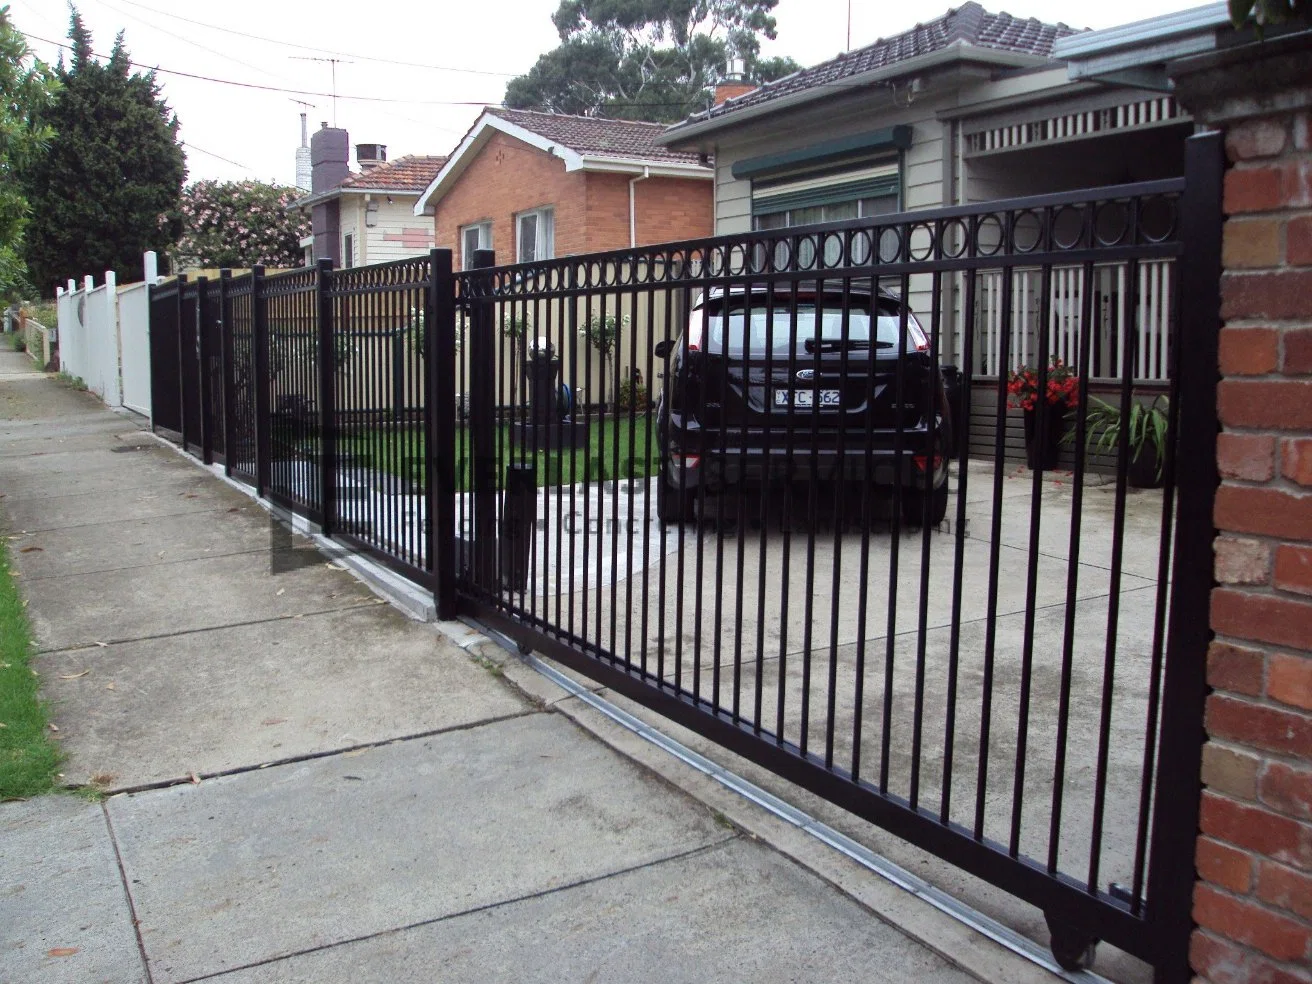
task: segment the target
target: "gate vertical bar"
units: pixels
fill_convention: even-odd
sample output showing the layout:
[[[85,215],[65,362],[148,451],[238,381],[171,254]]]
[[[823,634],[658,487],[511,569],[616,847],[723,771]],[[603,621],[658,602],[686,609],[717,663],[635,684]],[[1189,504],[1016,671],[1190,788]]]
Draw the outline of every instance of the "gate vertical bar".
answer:
[[[184,348],[187,341],[183,320],[184,302],[183,296],[187,278],[185,274],[180,274],[177,279],[177,289],[175,297],[176,308],[175,327],[178,339],[177,370],[179,411],[178,416],[178,426],[181,444],[184,451],[188,450],[187,433],[187,396],[189,388],[186,378]]]
[[[317,277],[318,379],[320,479],[321,532],[326,536],[332,535],[336,514],[336,483],[335,354],[332,297],[329,292],[332,284],[333,266],[331,258],[319,259]]]
[[[208,368],[211,357],[207,326],[209,311],[209,280],[205,277],[197,277],[195,329],[197,351],[196,364],[196,379],[199,396],[199,427],[202,461],[208,465],[213,463],[212,381]]]
[[[470,394],[469,423],[471,434],[473,513],[473,553],[471,563],[475,584],[484,591],[492,592],[496,558],[496,345],[493,335],[495,304],[490,294],[491,275],[481,272],[495,265],[495,253],[491,250],[476,250],[472,267],[478,272],[478,279],[470,304]]]
[[[433,591],[438,619],[453,619],[456,615],[455,583],[458,572],[458,560],[455,549],[455,325],[453,260],[451,250],[433,249],[430,253],[430,275],[425,312],[424,352],[426,369],[424,427],[428,461],[427,550],[429,568],[433,573]]]
[[[1179,504],[1174,550],[1172,594],[1162,700],[1160,752],[1154,810],[1148,909],[1161,950],[1155,971],[1156,984],[1174,984],[1190,980],[1189,949],[1196,841],[1200,800],[1206,651],[1212,637],[1208,620],[1198,615],[1208,610],[1213,581],[1214,501],[1219,479],[1216,461],[1222,210],[1223,137],[1215,132],[1190,137],[1186,144],[1186,188],[1180,203],[1180,238],[1187,246],[1180,262],[1181,314],[1177,328],[1181,367],[1176,389],[1180,407],[1176,452]]]
[[[224,269],[220,271],[219,290],[219,308],[221,351],[221,376],[223,388],[222,405],[223,409],[224,461],[225,476],[232,477],[234,450],[236,442],[236,420],[235,409],[236,397],[234,351],[232,332],[231,299],[229,295],[232,274],[230,269]]]
[[[255,409],[256,461],[255,473],[257,496],[264,498],[270,481],[271,442],[270,437],[270,391],[268,337],[266,316],[267,310],[263,295],[264,289],[264,265],[257,265],[252,268],[251,303],[253,361],[253,382]]]

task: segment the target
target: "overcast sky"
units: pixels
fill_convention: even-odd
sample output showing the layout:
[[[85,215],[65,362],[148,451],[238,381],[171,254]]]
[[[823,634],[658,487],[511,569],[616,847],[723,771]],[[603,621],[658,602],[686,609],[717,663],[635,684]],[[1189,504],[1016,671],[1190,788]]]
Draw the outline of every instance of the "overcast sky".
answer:
[[[222,4],[148,0],[79,0],[78,6],[94,38],[95,51],[107,54],[121,29],[134,63],[158,68],[164,96],[179,118],[188,159],[189,180],[254,178],[286,184],[294,182],[294,151],[300,140],[298,99],[307,102],[311,130],[326,120],[349,130],[351,141],[384,143],[390,156],[449,153],[486,103],[499,103],[508,79],[526,70],[558,41],[549,17],[559,0],[394,0],[376,5],[358,0],[227,0]],[[766,54],[789,55],[807,66],[841,53],[847,42],[849,0],[780,0],[777,9],[778,39],[765,45]],[[1197,0],[1009,0],[984,3],[987,9],[1083,27],[1102,28],[1197,6]],[[851,44],[857,48],[943,14],[948,5],[851,0]],[[13,22],[30,35],[67,43],[68,7],[60,0],[9,0]],[[53,62],[60,52],[53,44],[30,40],[36,55]],[[336,58],[336,108],[331,97],[333,64],[312,59]],[[243,85],[185,77],[175,71]]]

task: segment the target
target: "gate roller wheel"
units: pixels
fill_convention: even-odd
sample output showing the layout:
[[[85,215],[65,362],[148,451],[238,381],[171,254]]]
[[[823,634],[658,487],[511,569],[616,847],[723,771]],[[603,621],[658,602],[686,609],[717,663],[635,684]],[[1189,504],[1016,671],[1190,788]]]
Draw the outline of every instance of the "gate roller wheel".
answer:
[[[1073,972],[1090,969],[1093,965],[1099,940],[1084,930],[1061,921],[1050,914],[1044,913],[1050,934],[1050,948],[1057,963],[1062,969]]]

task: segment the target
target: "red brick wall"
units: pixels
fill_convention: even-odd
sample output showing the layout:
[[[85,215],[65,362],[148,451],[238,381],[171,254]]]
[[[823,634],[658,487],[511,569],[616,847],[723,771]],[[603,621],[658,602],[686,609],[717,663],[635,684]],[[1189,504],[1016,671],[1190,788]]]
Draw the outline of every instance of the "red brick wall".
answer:
[[[497,131],[448,192],[436,203],[435,226],[437,247],[454,249],[457,268],[461,265],[459,228],[485,219],[493,221],[493,244],[499,263],[515,263],[513,214],[541,206],[555,207],[555,252],[560,255],[585,251],[586,175],[580,172],[566,173],[564,162]]]
[[[514,214],[545,205],[555,207],[555,255],[560,256],[629,246],[629,182],[632,175],[598,172],[566,172],[564,162],[500,132],[494,134],[465,172],[435,206],[436,246],[455,250],[455,264],[461,264],[458,239],[460,227],[489,219],[493,224],[493,245],[500,263],[515,262]],[[710,235],[713,227],[713,182],[673,178],[650,178],[635,185],[637,243],[641,245]]]
[[[1220,359],[1218,464],[1223,482],[1216,499],[1215,587],[1210,608],[1215,640],[1207,655],[1208,681],[1213,690],[1207,702],[1203,776],[1205,782],[1198,840],[1192,963],[1201,980],[1221,984],[1253,981],[1280,984],[1312,981],[1312,151],[1307,110],[1238,120],[1227,129],[1227,152],[1234,166],[1226,174]]]

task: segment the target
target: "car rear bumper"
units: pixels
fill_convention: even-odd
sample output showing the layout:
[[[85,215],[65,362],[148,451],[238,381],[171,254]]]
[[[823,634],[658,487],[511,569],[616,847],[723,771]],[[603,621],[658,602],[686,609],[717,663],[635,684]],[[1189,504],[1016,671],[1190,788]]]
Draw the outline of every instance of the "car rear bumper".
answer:
[[[672,453],[664,458],[665,478],[671,488],[702,489],[712,492],[742,484],[759,485],[788,482],[850,482],[892,487],[898,484],[911,488],[937,487],[947,480],[947,463],[941,452],[933,458],[923,453],[923,441],[919,447],[908,446],[900,452],[894,449],[813,449],[759,448],[715,450],[700,454]]]

